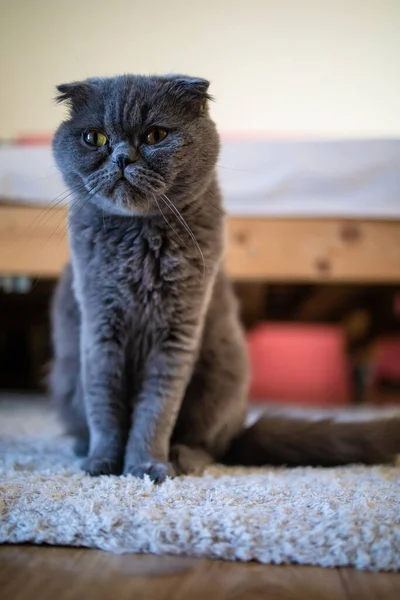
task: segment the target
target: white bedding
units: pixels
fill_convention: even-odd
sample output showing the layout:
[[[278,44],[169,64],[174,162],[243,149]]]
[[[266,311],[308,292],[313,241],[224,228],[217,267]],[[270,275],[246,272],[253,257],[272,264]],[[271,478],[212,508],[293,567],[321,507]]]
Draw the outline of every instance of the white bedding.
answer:
[[[300,217],[400,218],[400,140],[381,140],[309,142],[250,140],[233,140],[225,139],[223,143],[218,165],[219,177],[228,213],[235,215],[250,216]],[[0,199],[6,203],[43,204],[62,199],[66,190],[54,163],[49,147],[21,147],[0,145]]]

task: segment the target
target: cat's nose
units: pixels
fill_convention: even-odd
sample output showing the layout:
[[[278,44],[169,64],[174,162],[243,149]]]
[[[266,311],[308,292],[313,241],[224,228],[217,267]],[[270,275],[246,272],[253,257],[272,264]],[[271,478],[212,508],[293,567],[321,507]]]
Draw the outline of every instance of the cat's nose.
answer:
[[[125,154],[118,154],[114,160],[114,161],[118,166],[120,168],[123,173],[127,166],[133,162],[134,162],[131,157]]]

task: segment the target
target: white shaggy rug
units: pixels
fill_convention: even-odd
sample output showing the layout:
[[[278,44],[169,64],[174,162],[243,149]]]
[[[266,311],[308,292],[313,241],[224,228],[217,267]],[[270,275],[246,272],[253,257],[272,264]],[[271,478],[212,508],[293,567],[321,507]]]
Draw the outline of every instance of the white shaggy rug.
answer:
[[[91,478],[80,471],[79,462],[73,455],[70,440],[63,437],[47,406],[42,403],[4,399],[0,401],[0,542],[84,546],[118,552],[166,553],[246,561],[255,560],[265,563],[298,563],[333,567],[349,565],[368,570],[400,570],[400,466],[372,467],[355,466],[331,469],[300,468],[296,469],[274,468],[253,469],[212,467],[201,477],[186,477],[167,481],[160,486],[132,477],[107,477]]]

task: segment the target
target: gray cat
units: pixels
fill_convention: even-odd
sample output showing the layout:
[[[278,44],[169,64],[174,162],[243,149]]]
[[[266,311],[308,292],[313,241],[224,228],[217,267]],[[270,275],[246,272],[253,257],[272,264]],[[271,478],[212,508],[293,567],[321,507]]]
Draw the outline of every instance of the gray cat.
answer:
[[[390,459],[399,448],[399,421],[366,424],[338,425],[329,421],[319,423],[264,417],[248,430],[244,429],[248,383],[248,366],[242,329],[239,323],[235,298],[223,269],[224,215],[215,172],[220,140],[208,111],[208,81],[184,76],[123,76],[60,85],[58,101],[69,103],[69,117],[57,130],[53,144],[55,159],[72,194],[69,209],[69,234],[71,258],[56,291],[52,311],[54,358],[50,380],[52,395],[69,433],[76,437],[76,453],[87,456],[82,467],[91,475],[125,473],[162,482],[167,475],[201,472],[206,465],[217,460],[232,464],[316,464],[329,465],[355,461],[376,462]]]

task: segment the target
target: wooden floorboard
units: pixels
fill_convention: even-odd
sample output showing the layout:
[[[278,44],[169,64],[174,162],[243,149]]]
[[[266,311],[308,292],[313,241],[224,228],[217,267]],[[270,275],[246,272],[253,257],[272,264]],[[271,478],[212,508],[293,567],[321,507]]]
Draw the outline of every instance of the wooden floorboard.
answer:
[[[400,596],[400,574],[362,572],[349,569],[324,569],[315,567],[262,565],[253,563],[237,563],[176,557],[162,557],[147,555],[115,555],[95,550],[28,546],[2,546],[0,550],[0,597],[4,600],[204,600],[299,600],[398,600]]]

